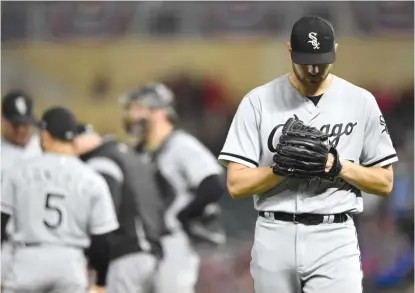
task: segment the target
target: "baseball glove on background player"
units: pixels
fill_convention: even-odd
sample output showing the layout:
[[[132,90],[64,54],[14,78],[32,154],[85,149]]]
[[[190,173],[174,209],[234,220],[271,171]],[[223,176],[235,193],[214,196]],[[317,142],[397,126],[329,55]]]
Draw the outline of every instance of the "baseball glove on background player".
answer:
[[[273,172],[278,175],[283,176],[290,176],[300,178],[321,178],[333,181],[339,174],[342,168],[337,150],[329,141],[329,135],[318,130],[316,128],[305,125],[302,121],[296,118],[290,118],[284,125],[274,157],[274,161]],[[332,167],[327,173],[325,170],[330,152],[334,158]]]
[[[189,220],[181,221],[184,230],[194,244],[200,244],[217,246],[226,243],[226,235],[225,231],[222,226],[220,219],[221,211],[220,207],[216,204],[210,204],[206,206],[202,214],[197,217],[193,218]],[[181,220],[179,215],[179,220]]]

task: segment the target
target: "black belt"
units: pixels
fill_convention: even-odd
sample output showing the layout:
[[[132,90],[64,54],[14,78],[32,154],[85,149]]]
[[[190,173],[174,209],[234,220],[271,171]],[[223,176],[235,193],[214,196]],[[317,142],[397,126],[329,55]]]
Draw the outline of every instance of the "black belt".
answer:
[[[43,244],[40,242],[17,242],[16,244],[17,246],[26,247],[35,247],[40,246]]]
[[[349,217],[347,213],[343,213],[327,215],[302,213],[304,214],[295,214],[280,212],[268,212],[260,211],[259,216],[269,219],[284,221],[288,222],[299,223],[306,225],[318,225],[324,223],[342,223],[347,221]]]
[[[54,246],[67,247],[79,249],[85,249],[84,247],[80,247],[73,245],[62,244],[58,244],[43,242],[17,242],[13,244],[18,247],[30,247],[49,246]]]

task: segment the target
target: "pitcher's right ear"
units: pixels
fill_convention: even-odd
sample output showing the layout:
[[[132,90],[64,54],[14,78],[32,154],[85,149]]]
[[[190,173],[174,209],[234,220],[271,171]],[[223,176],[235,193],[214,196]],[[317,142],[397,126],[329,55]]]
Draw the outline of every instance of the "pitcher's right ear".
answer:
[[[292,52],[291,43],[289,42],[287,42],[287,49],[290,60],[291,60],[291,50]]]

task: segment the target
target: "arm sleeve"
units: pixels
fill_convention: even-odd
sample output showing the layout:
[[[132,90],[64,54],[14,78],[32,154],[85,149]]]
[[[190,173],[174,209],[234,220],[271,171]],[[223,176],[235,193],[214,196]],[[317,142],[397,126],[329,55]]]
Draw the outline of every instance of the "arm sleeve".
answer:
[[[14,172],[11,171],[7,172],[3,172],[2,176],[1,185],[1,212],[12,216],[15,210],[15,200],[14,200],[16,189],[16,185],[13,180],[13,176]]]
[[[390,137],[388,129],[385,120],[373,95],[366,91],[364,92],[366,103],[366,110],[365,115],[366,119],[365,126],[363,148],[360,157],[360,164],[367,167],[376,166],[386,166],[398,161],[397,154]]]
[[[137,212],[140,217],[146,240],[151,244],[151,248],[155,254],[161,254],[161,246],[160,239],[166,228],[164,220],[164,204],[155,180],[155,174],[154,170],[151,166],[146,164],[135,154],[131,153],[131,158],[128,162],[127,171],[128,173],[127,182],[133,194]]]
[[[109,233],[98,235],[92,235],[91,240],[91,244],[87,252],[88,260],[89,260],[89,264],[97,273],[97,285],[102,286],[106,286],[106,279],[109,263],[109,246],[108,239]]]
[[[10,216],[9,214],[4,214],[6,213],[1,212],[1,243],[6,240],[7,236],[6,229],[7,224],[9,220]]]
[[[115,230],[119,227],[113,202],[111,196],[109,188],[105,181],[100,175],[96,177],[96,184],[92,186],[93,190],[91,208],[91,212],[90,233],[93,235],[98,235],[107,233]]]
[[[227,135],[225,143],[219,157],[219,161],[226,166],[229,162],[233,162],[245,165],[249,167],[258,167],[261,147],[259,130],[260,116],[259,110],[254,104],[249,94],[242,99],[242,100],[234,117]]]
[[[176,153],[176,161],[179,169],[186,179],[190,189],[194,189],[198,188],[203,180],[208,177],[214,175],[219,175],[223,173],[223,167],[218,162],[210,151],[199,141],[195,138],[190,136],[180,145],[180,149]]]
[[[225,192],[225,187],[224,183],[222,179],[219,175],[211,175],[203,180],[197,189],[195,198],[177,215],[178,219],[183,223],[202,214],[206,206],[212,203],[219,201],[222,196]]]

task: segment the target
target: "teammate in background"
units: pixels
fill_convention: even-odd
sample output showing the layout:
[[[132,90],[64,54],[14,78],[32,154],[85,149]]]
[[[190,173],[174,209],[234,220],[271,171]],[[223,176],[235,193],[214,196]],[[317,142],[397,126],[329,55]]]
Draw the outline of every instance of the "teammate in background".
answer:
[[[134,151],[126,145],[111,138],[103,138],[89,127],[84,127],[83,133],[75,138],[76,149],[82,160],[103,176],[110,189],[120,225],[119,229],[108,235],[108,259],[89,254],[91,265],[95,268],[98,274],[98,286],[102,287],[106,285],[106,293],[124,293],[128,292],[147,293],[151,290],[158,262],[162,258],[161,235],[165,231],[164,218],[164,206],[154,179],[154,170],[148,164],[144,164]]]
[[[85,293],[87,289],[87,275],[84,251],[90,244],[90,235],[104,235],[118,228],[118,224],[109,189],[104,179],[76,157],[73,140],[77,133],[77,122],[72,113],[64,108],[51,108],[45,112],[40,122],[40,139],[43,155],[22,161],[3,174],[1,205],[1,240],[4,240],[6,223],[11,219],[14,223],[14,229],[10,240],[13,246],[13,257],[6,271],[3,286],[3,293],[30,292]]]
[[[36,121],[33,112],[33,100],[28,94],[21,91],[9,91],[2,99],[2,115],[1,160],[1,173],[3,174],[10,167],[18,163],[19,160],[32,157],[41,154],[41,150],[38,135],[32,135],[32,127]],[[3,275],[7,270],[8,264],[10,260],[12,252],[12,248],[7,240],[2,246],[1,257],[2,279],[3,281]],[[7,232],[11,233],[13,228],[10,223],[7,228]]]
[[[256,293],[282,292],[287,293],[362,293],[362,276],[360,256],[355,227],[350,214],[361,212],[363,207],[360,190],[385,197],[392,189],[393,172],[391,164],[398,160],[380,110],[373,95],[367,91],[332,74],[332,65],[335,61],[337,44],[334,37],[334,29],[327,20],[317,17],[303,17],[294,24],[287,50],[291,58],[293,71],[251,91],[242,100],[235,115],[219,159],[228,169],[228,189],[233,198],[242,198],[254,195],[255,208],[260,212],[256,225],[255,239],[252,251],[251,271]],[[335,181],[326,180],[322,177],[299,178],[295,176],[297,168],[287,168],[287,175],[279,175],[280,162],[275,155],[280,142],[281,132],[291,117],[296,117],[310,127],[298,129],[305,133],[310,130],[329,134],[331,143],[341,158],[338,163],[332,154],[328,155],[322,172],[332,172],[332,166],[337,165]],[[290,158],[292,163],[303,161],[304,165],[311,166],[311,159],[306,157]]]
[[[225,239],[221,230],[197,229],[192,228],[204,228],[208,226],[199,225],[204,215],[212,221],[217,223],[217,213],[213,212],[208,216],[211,207],[217,207],[214,203],[218,201],[225,192],[224,182],[222,182],[223,169],[217,162],[212,154],[194,137],[174,126],[177,118],[173,105],[173,94],[167,87],[161,84],[148,84],[123,96],[122,101],[125,125],[129,133],[139,138],[140,142],[138,151],[147,159],[155,164],[158,170],[157,175],[157,180],[162,191],[166,208],[166,224],[170,234],[163,237],[162,242],[165,255],[160,265],[155,292],[160,293],[189,293],[194,292],[199,270],[199,258],[194,250],[190,241],[195,236],[206,237],[206,240],[218,243],[222,243]],[[198,234],[199,230],[204,231]]]
[[[2,171],[15,164],[17,160],[41,154],[41,150],[38,135],[32,135],[32,127],[36,122],[33,112],[33,99],[27,94],[20,91],[12,91],[5,95],[2,100],[2,127],[1,150],[2,154],[1,159],[1,167]]]

